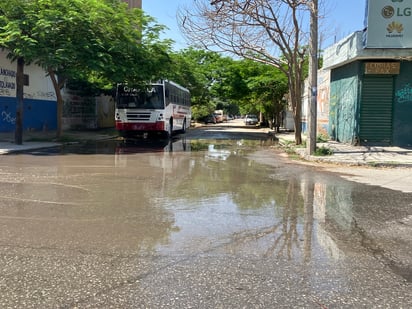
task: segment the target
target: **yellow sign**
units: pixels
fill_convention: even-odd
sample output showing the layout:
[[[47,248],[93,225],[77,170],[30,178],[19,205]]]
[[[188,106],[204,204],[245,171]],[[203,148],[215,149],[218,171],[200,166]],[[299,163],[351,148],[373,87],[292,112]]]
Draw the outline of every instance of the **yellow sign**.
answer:
[[[383,74],[396,75],[400,73],[400,63],[398,62],[366,62],[365,65],[365,74]]]

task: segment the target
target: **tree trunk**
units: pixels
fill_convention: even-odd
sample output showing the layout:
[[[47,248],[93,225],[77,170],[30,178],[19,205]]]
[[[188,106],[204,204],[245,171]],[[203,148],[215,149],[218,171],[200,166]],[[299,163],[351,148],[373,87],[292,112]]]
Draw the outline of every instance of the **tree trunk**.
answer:
[[[15,135],[15,144],[22,145],[23,141],[23,116],[24,106],[23,102],[24,92],[24,58],[20,57],[17,60],[16,84],[16,112]]]
[[[295,133],[295,141],[296,145],[301,145],[302,143],[302,124],[301,120],[302,114],[301,109],[302,111],[302,101],[300,95],[301,95],[299,91],[299,97],[297,97],[295,98],[296,102],[296,105],[294,113]],[[299,90],[300,92],[301,88],[299,85]]]
[[[302,145],[302,139],[301,132],[302,134],[301,121],[302,100],[301,97],[301,86],[300,82],[301,80],[299,71],[299,67],[294,69],[298,72],[294,74],[293,70],[289,70],[289,85],[290,97],[292,106],[294,121],[295,141],[296,145]]]
[[[57,111],[56,115],[57,123],[56,134],[56,138],[60,138],[62,134],[62,128],[63,108],[63,99],[61,91],[61,86],[57,79],[54,71],[50,69],[49,68],[48,72],[54,87],[57,100]]]

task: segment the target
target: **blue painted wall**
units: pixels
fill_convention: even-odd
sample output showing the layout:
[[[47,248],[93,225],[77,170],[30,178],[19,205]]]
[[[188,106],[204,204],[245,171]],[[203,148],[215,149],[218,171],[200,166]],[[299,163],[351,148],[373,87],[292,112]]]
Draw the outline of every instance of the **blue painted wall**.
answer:
[[[40,131],[45,129],[50,130],[56,130],[57,126],[57,103],[54,101],[39,100],[31,99],[24,99],[23,124],[23,130],[31,130]],[[6,97],[0,97],[0,132],[12,132],[15,130],[16,110],[16,98]]]

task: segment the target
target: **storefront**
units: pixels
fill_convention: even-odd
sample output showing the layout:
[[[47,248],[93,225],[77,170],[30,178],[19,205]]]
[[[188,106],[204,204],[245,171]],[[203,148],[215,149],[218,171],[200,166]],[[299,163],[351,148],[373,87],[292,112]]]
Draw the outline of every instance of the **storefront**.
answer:
[[[412,146],[412,51],[408,49],[367,49],[363,47],[363,32],[357,32],[325,50],[325,67],[330,69],[330,88],[329,135],[334,139],[341,142],[356,144],[378,144],[404,146]]]
[[[366,0],[365,29],[354,33],[326,49],[324,55],[324,69],[330,70],[330,104],[328,134],[337,141],[355,144],[380,144],[402,146],[412,146],[412,8],[409,1]]]

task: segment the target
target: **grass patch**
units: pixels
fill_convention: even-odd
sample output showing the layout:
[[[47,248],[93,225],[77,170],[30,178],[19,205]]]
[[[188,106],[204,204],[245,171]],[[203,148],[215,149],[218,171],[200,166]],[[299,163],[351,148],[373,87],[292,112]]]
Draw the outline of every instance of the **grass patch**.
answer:
[[[333,152],[330,148],[323,146],[322,147],[318,147],[315,152],[314,155],[317,156],[328,156],[333,154]]]
[[[324,143],[329,141],[329,137],[327,135],[323,134],[319,134],[318,136],[317,134],[317,143]]]
[[[287,154],[290,159],[295,160],[300,160],[302,159],[297,149],[303,148],[304,147],[303,144],[299,145],[296,145],[295,141],[289,140],[284,140],[282,139],[279,143],[280,149],[281,147],[286,154]]]

